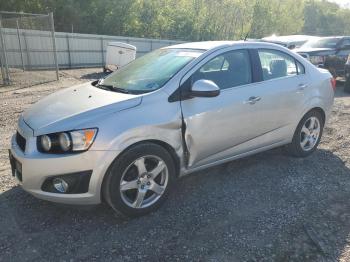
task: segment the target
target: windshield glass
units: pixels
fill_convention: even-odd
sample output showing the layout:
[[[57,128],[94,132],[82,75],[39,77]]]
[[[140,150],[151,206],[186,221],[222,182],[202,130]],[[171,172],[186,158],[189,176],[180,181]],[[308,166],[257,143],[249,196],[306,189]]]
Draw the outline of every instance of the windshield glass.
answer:
[[[304,49],[304,47],[309,48],[335,48],[337,44],[340,40],[340,38],[325,38],[323,39],[313,40],[309,41],[302,46]]]
[[[205,51],[201,50],[180,49],[159,49],[140,57],[124,67],[113,73],[98,84],[101,86],[108,86],[113,91],[126,91],[132,93],[141,93],[150,92],[160,88],[169,80],[181,69],[187,64]]]

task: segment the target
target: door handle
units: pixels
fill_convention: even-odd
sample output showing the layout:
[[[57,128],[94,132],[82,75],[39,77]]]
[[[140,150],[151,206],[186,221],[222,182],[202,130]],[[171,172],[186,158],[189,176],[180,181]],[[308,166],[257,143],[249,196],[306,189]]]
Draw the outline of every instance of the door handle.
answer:
[[[307,84],[299,84],[298,87],[297,91],[301,91],[305,90],[308,86]]]
[[[261,98],[262,97],[252,96],[246,101],[244,102],[247,104],[251,104],[252,105],[261,100]]]

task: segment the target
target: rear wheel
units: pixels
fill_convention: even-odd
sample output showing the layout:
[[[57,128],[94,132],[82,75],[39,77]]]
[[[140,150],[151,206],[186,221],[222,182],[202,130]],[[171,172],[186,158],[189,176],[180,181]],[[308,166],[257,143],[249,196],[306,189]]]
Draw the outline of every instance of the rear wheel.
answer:
[[[174,182],[175,174],[175,168],[172,157],[167,150],[157,144],[149,143],[143,143],[135,146],[129,149],[114,161],[108,173],[104,183],[103,192],[104,197],[108,204],[116,211],[124,215],[134,217],[146,214],[160,207],[167,197]]]
[[[296,130],[291,144],[286,147],[288,152],[292,155],[298,157],[306,157],[313,153],[316,150],[321,138],[323,130],[324,124],[324,120],[320,112],[314,110],[307,113],[300,122]]]

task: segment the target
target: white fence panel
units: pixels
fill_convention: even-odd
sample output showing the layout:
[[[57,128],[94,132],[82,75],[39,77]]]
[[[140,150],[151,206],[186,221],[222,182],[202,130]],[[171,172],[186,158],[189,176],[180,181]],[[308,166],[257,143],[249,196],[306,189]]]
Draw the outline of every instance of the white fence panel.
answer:
[[[95,67],[104,65],[106,49],[108,42],[116,41],[128,43],[137,47],[137,57],[154,50],[166,46],[181,43],[180,41],[150,39],[115,36],[84,34],[55,32],[56,42],[57,56],[59,67],[63,68]],[[20,30],[20,38],[24,63],[29,66],[31,70],[40,69],[50,69],[54,65],[53,56],[48,54],[52,53],[51,32],[47,31],[29,30]],[[9,63],[12,67],[16,67],[20,68],[22,65],[17,29],[4,28],[3,31],[6,41],[6,50],[8,55]]]

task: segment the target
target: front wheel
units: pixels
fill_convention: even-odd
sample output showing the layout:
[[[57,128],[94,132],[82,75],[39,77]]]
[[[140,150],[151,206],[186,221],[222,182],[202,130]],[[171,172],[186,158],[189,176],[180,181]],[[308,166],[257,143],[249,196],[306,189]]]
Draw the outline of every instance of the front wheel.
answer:
[[[175,175],[175,167],[172,157],[167,150],[157,144],[149,143],[143,143],[135,146],[129,149],[114,161],[107,174],[103,188],[103,195],[108,204],[118,213],[131,217],[141,216],[159,208],[167,197],[170,189],[174,183]]]
[[[296,157],[306,157],[313,153],[316,150],[321,138],[323,130],[324,124],[324,120],[320,112],[314,110],[307,113],[299,123],[294,135],[291,145],[290,143],[287,147],[287,152]]]

